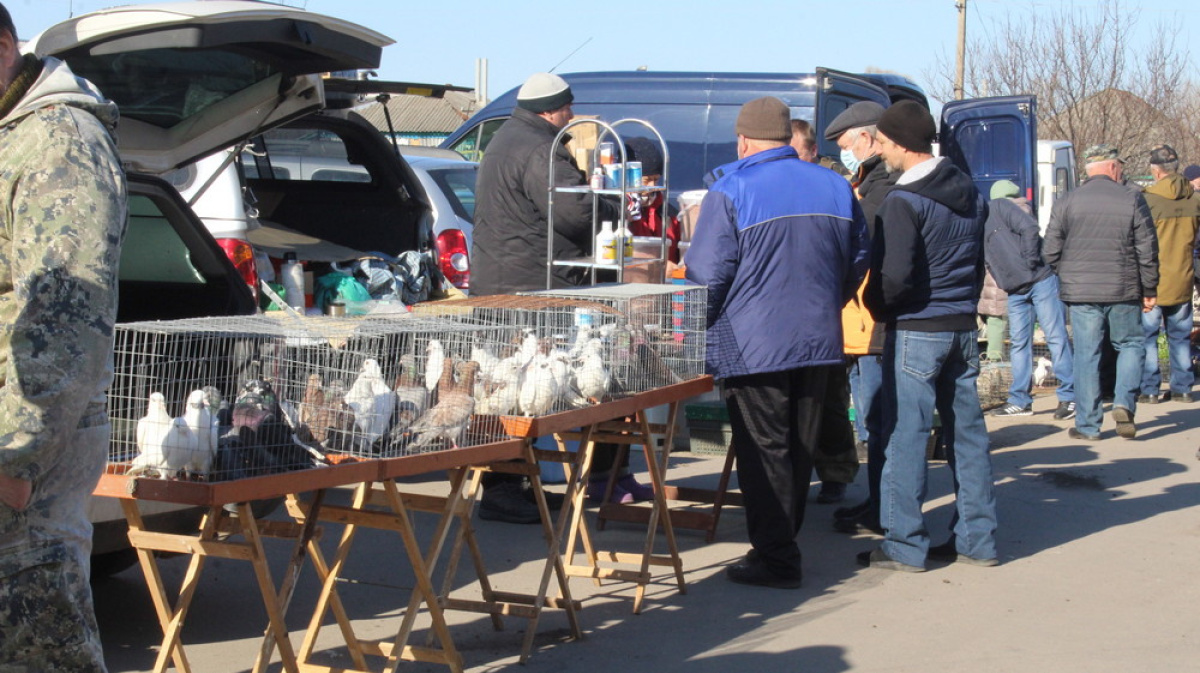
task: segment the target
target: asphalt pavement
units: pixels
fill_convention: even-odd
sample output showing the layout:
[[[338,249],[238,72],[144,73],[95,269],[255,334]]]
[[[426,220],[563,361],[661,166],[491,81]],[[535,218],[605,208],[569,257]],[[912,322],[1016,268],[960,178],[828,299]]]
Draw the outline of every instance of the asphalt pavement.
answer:
[[[1138,439],[1118,439],[1107,417],[1101,442],[1069,440],[1065,431],[1072,421],[1053,420],[1054,397],[1040,396],[1033,416],[989,420],[1000,517],[998,537],[1001,565],[991,568],[930,563],[929,572],[913,574],[858,567],[854,555],[877,544],[876,537],[839,534],[830,527],[834,506],[811,503],[800,539],[804,557],[804,584],[799,590],[780,590],[731,584],[722,569],[747,551],[744,517],[740,508],[726,508],[714,543],[694,531],[678,531],[688,590],[681,594],[664,571],[649,588],[643,614],[632,615],[633,589],[629,584],[574,578],[570,589],[584,602],[580,616],[585,638],[572,642],[561,611],[544,611],[529,663],[517,664],[525,620],[509,617],[499,632],[483,614],[449,612],[451,631],[468,671],[713,673],[733,671],[826,673],[935,671],[1087,673],[1196,670],[1200,647],[1200,562],[1199,484],[1200,403],[1146,405],[1137,410]],[[207,563],[182,638],[196,673],[250,671],[266,620],[248,565],[214,558]],[[363,530],[338,588],[361,639],[392,639],[413,583],[397,534]],[[134,567],[96,586],[97,611],[111,672],[151,670],[161,634],[139,569]],[[542,571],[540,527],[475,521],[495,589],[530,592]],[[935,542],[944,540],[953,506],[951,477],[944,463],[932,462],[926,517]],[[714,487],[722,459],[677,451],[671,459],[670,483]],[[306,566],[287,617],[293,643],[298,647],[317,592],[313,569]],[[595,536],[604,547],[638,550],[643,531],[629,524],[611,524]],[[317,644],[319,662],[333,666],[348,666],[336,628],[326,625]],[[168,586],[177,589],[187,563],[183,557],[161,561]],[[267,542],[277,581],[288,550],[284,542]],[[866,497],[864,469],[847,494],[847,504]],[[330,556],[341,527],[325,524],[322,546]],[[442,665],[402,662],[401,671],[445,671]],[[410,487],[437,493],[442,483],[431,479]],[[469,587],[470,574],[465,566],[456,579],[459,587]],[[424,531],[433,518],[421,516]]]

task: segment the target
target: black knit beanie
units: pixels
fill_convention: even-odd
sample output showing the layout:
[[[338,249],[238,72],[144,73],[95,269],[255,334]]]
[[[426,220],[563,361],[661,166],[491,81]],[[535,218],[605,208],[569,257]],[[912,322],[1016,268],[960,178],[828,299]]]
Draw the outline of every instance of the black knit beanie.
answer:
[[[935,122],[927,109],[914,101],[905,100],[888,107],[879,118],[877,129],[898,145],[910,151],[927,154],[932,152],[932,143],[936,140],[937,132]]]

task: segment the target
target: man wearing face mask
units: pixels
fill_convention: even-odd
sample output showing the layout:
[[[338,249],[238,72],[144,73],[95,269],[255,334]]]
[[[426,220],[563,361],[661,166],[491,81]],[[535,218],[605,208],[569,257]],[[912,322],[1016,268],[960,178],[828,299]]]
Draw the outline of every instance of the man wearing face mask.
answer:
[[[855,297],[848,302],[842,312],[845,351],[853,360],[850,366],[850,383],[859,442],[865,442],[867,454],[869,498],[856,506],[838,509],[834,516],[834,529],[847,533],[882,532],[879,522],[880,480],[885,459],[878,420],[882,374],[880,359],[883,349],[883,326],[875,324],[863,303],[864,280]],[[876,211],[898,176],[888,170],[880,155],[875,125],[885,109],[878,103],[863,101],[852,105],[832,120],[825,130],[825,139],[836,141],[841,151],[840,161],[851,171],[851,181],[867,222],[869,234],[873,239],[876,226]]]

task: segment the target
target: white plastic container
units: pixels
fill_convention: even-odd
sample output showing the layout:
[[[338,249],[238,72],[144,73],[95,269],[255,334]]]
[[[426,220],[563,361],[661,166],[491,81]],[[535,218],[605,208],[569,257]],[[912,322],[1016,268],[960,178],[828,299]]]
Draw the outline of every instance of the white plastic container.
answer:
[[[616,254],[617,248],[616,234],[613,229],[613,223],[610,221],[602,221],[602,231],[597,235],[594,248],[595,254],[595,262],[599,264],[616,264],[617,260]]]
[[[282,282],[284,289],[284,298],[288,305],[301,311],[305,309],[306,304],[305,297],[305,285],[304,270],[295,253],[286,253],[281,270]]]
[[[634,238],[631,232],[628,228],[623,226],[618,231],[616,235],[619,240],[619,245],[622,252],[623,263],[630,263],[634,258]]]

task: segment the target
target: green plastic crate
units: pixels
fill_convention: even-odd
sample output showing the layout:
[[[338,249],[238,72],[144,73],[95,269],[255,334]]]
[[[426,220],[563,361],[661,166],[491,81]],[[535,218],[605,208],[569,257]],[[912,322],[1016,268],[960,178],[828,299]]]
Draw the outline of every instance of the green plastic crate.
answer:
[[[685,405],[685,413],[688,421],[709,421],[728,422],[729,418],[728,413],[728,409],[723,401],[716,402],[704,402]]]

